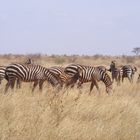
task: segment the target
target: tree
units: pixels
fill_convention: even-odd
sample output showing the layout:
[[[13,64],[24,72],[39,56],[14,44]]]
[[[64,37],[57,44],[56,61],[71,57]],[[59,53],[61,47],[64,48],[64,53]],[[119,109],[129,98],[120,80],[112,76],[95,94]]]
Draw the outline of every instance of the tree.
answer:
[[[134,55],[137,55],[137,57],[140,53],[140,47],[136,47],[134,48],[133,48],[132,52],[136,54]]]

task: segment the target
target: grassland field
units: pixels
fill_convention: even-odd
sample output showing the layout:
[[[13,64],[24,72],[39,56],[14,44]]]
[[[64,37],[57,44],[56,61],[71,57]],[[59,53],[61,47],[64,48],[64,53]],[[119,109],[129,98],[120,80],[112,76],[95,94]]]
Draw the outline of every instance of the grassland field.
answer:
[[[46,67],[55,66],[65,66],[71,63],[76,63],[95,66],[102,65],[108,68],[112,60],[116,60],[119,65],[127,64],[131,64],[135,65],[138,69],[134,77],[134,83],[131,85],[127,79],[119,87],[113,82],[113,95],[108,95],[105,91],[105,85],[101,82],[99,83],[99,87],[101,91],[100,95],[95,87],[90,95],[88,95],[89,91],[90,83],[83,84],[81,89],[74,88],[70,89],[63,89],[58,92],[57,88],[51,87],[46,81],[44,84],[43,90],[41,93],[37,88],[33,94],[31,91],[31,83],[22,83],[22,88],[20,89],[9,90],[5,96],[4,91],[6,80],[3,80],[0,86],[0,140],[140,140],[140,84],[136,84],[137,77],[140,72],[140,57],[120,56],[115,57],[107,56],[102,56],[98,55],[94,56],[64,56],[49,56],[33,55],[32,57],[37,64],[40,64]],[[24,62],[28,56],[22,55],[4,55],[0,57],[0,65],[7,65],[13,62]]]

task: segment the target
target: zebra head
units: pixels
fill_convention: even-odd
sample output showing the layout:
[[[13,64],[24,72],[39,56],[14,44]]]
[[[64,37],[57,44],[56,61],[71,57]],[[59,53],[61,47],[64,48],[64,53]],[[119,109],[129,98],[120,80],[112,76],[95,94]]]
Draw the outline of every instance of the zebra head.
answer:
[[[112,61],[110,65],[110,67],[109,71],[113,71],[116,67],[116,61]]]
[[[28,58],[25,63],[26,64],[34,64],[34,61],[30,58]]]

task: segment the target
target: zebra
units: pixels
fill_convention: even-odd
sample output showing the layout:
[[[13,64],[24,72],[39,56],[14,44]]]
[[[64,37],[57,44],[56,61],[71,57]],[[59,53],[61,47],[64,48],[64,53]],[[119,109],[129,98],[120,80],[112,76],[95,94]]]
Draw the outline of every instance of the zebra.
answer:
[[[83,69],[84,68],[84,65],[80,65],[80,64],[71,64],[65,67],[65,70],[64,71],[66,73],[71,76],[74,77],[75,80],[73,80],[75,85],[75,84],[78,81],[78,78],[79,78],[79,69]],[[102,69],[101,66],[100,69]],[[78,85],[80,85],[78,84]],[[79,87],[79,86],[78,87]]]
[[[54,66],[49,68],[48,68],[51,73],[53,73],[54,76],[55,74],[55,76],[58,80],[62,88],[64,84],[66,87],[67,87],[71,85],[71,87],[73,87],[73,83],[74,77],[69,75],[63,71],[66,69],[60,66]]]
[[[123,72],[122,77],[122,83],[125,77],[127,77],[130,82],[130,83],[134,83],[133,82],[134,75],[137,70],[138,69],[134,66],[130,65],[124,65],[122,68]]]
[[[27,60],[23,63],[26,64],[35,64],[33,59],[29,58],[27,58]]]
[[[77,75],[76,80],[79,80],[78,85],[79,88],[83,83],[90,82],[91,82],[90,89],[90,94],[93,88],[95,84],[96,87],[98,91],[99,89],[97,82],[102,81],[103,81],[106,86],[106,92],[108,93],[112,92],[112,82],[108,74],[103,70],[98,67],[87,66],[76,64],[72,64],[70,65],[65,68],[65,72],[71,75]]]
[[[5,74],[6,66],[0,66],[0,83],[1,85],[1,81],[5,78]]]
[[[52,86],[55,86],[59,84],[57,79],[55,77],[47,68],[43,67],[44,66],[29,64],[31,65],[26,64],[14,63],[6,67],[5,73],[7,81],[8,81],[5,88],[5,94],[9,88],[10,86],[12,90],[14,87],[15,80],[18,79],[21,81],[26,82],[34,82],[32,90],[32,93],[38,84],[39,84],[39,90],[42,90],[42,87],[45,80],[46,80],[50,83],[51,83]]]
[[[1,85],[1,81],[4,79],[8,80],[5,78],[5,74],[6,66],[0,66],[0,83]],[[21,87],[21,83],[17,78],[16,80],[16,87],[19,88]]]
[[[0,66],[0,85],[2,81],[5,77],[5,71],[7,66]],[[31,58],[27,58],[27,60],[22,64],[34,64],[34,62]],[[16,85],[18,89],[19,88],[21,87],[21,83],[17,78],[17,82],[16,80],[17,84]]]
[[[120,85],[121,78],[123,73],[122,66],[116,66],[116,61],[112,61],[110,65],[110,67],[108,71],[110,71],[112,76],[112,80],[114,83],[114,79],[117,83],[117,85]]]
[[[79,86],[82,86],[80,85],[87,82],[91,82],[90,89],[90,94],[93,88],[95,84],[96,87],[98,91],[99,89],[97,82],[101,81],[105,84],[106,88],[106,92],[109,93],[113,92],[112,91],[112,82],[110,76],[104,71],[97,67],[93,67],[87,66],[83,69],[79,69],[78,72],[79,70]]]

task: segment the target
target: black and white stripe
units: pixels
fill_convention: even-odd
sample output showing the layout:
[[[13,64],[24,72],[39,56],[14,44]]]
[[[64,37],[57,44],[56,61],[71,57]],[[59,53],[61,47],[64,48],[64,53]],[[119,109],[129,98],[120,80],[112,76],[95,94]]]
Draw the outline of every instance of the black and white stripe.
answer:
[[[73,76],[78,73],[78,69],[83,69],[85,67],[79,64],[71,64],[67,66],[66,65],[64,72],[65,72],[70,75]]]
[[[105,66],[97,66],[97,67],[105,72],[108,70]]]
[[[106,92],[109,93],[113,92],[112,91],[112,83],[111,79],[107,73],[103,70],[97,67],[91,67],[87,66],[86,68],[86,65],[84,69],[80,69],[79,74],[79,81],[80,85],[87,82],[91,82],[90,91],[91,92],[94,86],[94,84],[99,91],[99,88],[97,82],[101,81],[105,84],[106,88]]]
[[[5,72],[6,66],[0,66],[0,83],[1,85],[1,81],[5,78]]]
[[[48,68],[51,73],[53,73],[54,76],[55,74],[55,76],[59,82],[61,86],[65,85],[66,86],[70,86],[71,85],[72,87],[73,83],[73,76],[68,75],[64,70],[66,69],[60,66],[55,66],[53,67]]]
[[[76,83],[79,77],[79,69],[83,69],[85,67],[83,65],[77,64],[71,64],[67,66],[66,65],[64,72],[73,77],[73,85]]]
[[[14,63],[16,64],[12,64],[6,67],[5,74],[6,74],[6,78],[8,81],[7,86],[6,84],[5,93],[8,90],[9,86],[12,88],[14,87],[15,80],[18,79],[21,81],[26,82],[34,82],[33,88],[32,90],[33,92],[35,88],[39,83],[39,89],[42,90],[43,82],[46,80],[54,86],[58,84],[58,81],[57,80],[51,72],[46,68],[39,65],[35,65],[31,64],[30,65],[26,64]]]
[[[72,64],[70,65],[65,68],[65,72],[76,77],[77,79],[75,80],[79,80],[78,85],[81,86],[81,84],[88,82],[91,82],[90,91],[91,92],[94,86],[95,85],[98,90],[99,88],[97,82],[99,81],[103,81],[106,86],[106,90],[108,94],[112,89],[112,84],[111,80],[109,76],[105,71],[98,67],[94,67],[81,65],[77,64]],[[76,76],[77,74],[77,78]]]
[[[1,81],[5,78],[5,71],[7,66],[0,66],[0,83],[1,85]],[[34,64],[34,62],[31,58],[27,58],[27,60],[22,64]],[[16,83],[17,82],[17,84],[16,84],[17,88],[20,88],[21,86],[21,82],[17,79]]]
[[[33,60],[34,59],[28,58],[25,60],[26,61],[22,63],[28,65],[35,64]],[[16,88],[21,88],[21,81],[18,79],[16,80],[17,84],[16,82]]]
[[[128,79],[132,84],[133,82],[134,75],[137,70],[138,69],[134,66],[130,65],[126,65],[122,67],[123,72],[122,79],[122,83],[125,77],[128,78]]]

